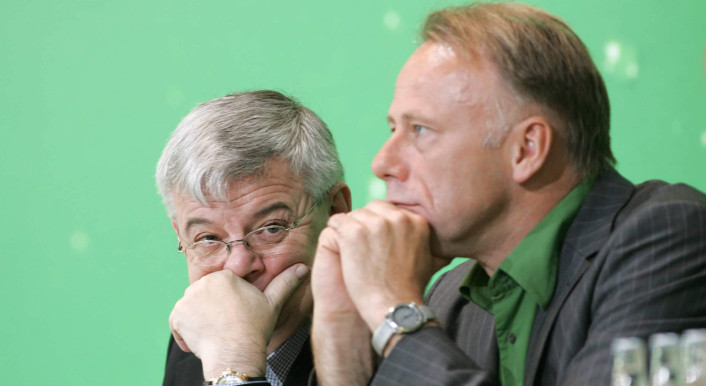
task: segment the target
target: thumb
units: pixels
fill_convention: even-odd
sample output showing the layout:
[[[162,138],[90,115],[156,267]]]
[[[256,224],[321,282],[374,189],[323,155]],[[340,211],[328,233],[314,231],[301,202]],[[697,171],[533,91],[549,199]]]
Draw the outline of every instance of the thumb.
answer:
[[[273,308],[278,310],[283,304],[292,294],[297,287],[302,283],[304,278],[309,272],[309,268],[303,264],[296,264],[289,267],[274,278],[265,289],[263,292],[269,303]]]

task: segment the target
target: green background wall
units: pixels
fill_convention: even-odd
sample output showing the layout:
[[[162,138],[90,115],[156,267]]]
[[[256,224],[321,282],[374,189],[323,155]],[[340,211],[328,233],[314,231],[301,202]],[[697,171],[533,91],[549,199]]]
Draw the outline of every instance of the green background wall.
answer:
[[[322,116],[334,133],[354,196],[355,208],[383,194],[385,188],[375,180],[368,165],[388,134],[385,117],[398,70],[417,44],[416,32],[426,12],[452,2],[411,0],[366,0],[353,2],[229,0],[225,1],[29,1],[4,2],[0,10],[0,322],[0,384],[55,384],[151,385],[160,384],[169,330],[166,318],[187,284],[184,262],[154,186],[153,170],[165,141],[180,119],[196,104],[235,91],[271,88],[293,95]],[[592,1],[538,0],[531,2],[565,18],[585,40],[606,80],[613,105],[613,144],[620,170],[634,181],[656,178],[689,183],[706,190],[706,81],[704,61],[706,3],[702,0],[654,1]]]

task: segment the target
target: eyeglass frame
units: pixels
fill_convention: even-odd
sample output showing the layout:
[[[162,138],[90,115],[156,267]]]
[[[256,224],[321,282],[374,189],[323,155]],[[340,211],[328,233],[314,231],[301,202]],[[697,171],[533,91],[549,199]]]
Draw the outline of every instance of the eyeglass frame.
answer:
[[[251,248],[251,244],[247,240],[248,237],[258,232],[264,231],[268,228],[274,228],[272,227],[282,228],[286,233],[282,240],[271,245],[281,244],[286,238],[291,230],[297,228],[300,223],[323,201],[323,197],[316,200],[313,204],[303,215],[293,222],[291,226],[287,227],[283,227],[282,225],[271,225],[260,227],[247,233],[243,238],[227,242],[220,240],[199,240],[184,247],[180,238],[178,236],[178,242],[177,251],[183,254],[188,260],[194,260],[186,255],[186,250],[193,247],[195,245],[207,241],[220,243],[225,245],[227,253],[226,256],[230,256],[232,249],[232,245],[235,243],[242,242],[243,244],[249,251],[254,252]],[[194,263],[200,266],[206,267],[216,265],[214,264],[209,264],[205,265]]]

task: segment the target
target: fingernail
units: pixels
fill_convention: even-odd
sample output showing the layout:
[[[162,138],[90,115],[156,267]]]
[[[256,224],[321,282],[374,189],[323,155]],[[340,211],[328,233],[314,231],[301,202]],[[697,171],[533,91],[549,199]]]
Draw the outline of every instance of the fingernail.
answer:
[[[298,266],[295,271],[296,276],[301,279],[307,275],[309,271],[309,269],[306,265],[302,264]]]

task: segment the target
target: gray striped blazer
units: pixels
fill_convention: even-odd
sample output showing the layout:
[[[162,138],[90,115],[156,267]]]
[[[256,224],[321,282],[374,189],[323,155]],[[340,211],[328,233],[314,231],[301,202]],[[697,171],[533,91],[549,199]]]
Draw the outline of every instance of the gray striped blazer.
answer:
[[[655,332],[674,331],[706,326],[706,195],[683,184],[672,185],[659,181],[651,181],[635,186],[611,169],[601,174],[569,229],[560,252],[557,283],[553,297],[546,309],[539,309],[533,324],[527,357],[524,385],[547,385],[586,386],[609,385],[612,365],[609,343],[616,337],[631,336],[646,337]],[[403,338],[381,364],[370,384],[376,385],[497,385],[497,340],[506,338],[495,336],[493,316],[461,296],[457,288],[473,263],[467,262],[442,276],[429,291],[427,302],[440,319],[442,328],[428,327]]]

